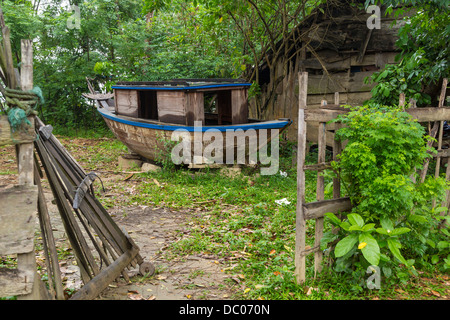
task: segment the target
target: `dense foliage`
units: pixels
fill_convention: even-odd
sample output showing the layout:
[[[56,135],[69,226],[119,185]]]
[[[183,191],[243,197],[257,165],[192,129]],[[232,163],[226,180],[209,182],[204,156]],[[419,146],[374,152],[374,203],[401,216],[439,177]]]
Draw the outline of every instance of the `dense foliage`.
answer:
[[[382,105],[397,105],[399,93],[405,93],[406,101],[412,99],[416,100],[418,106],[437,105],[436,98],[439,94],[441,79],[450,76],[450,16],[448,1],[383,1],[390,6],[387,11],[388,14],[392,13],[392,6],[404,3],[411,7],[402,9],[396,9],[396,15],[407,14],[403,19],[404,25],[400,28],[396,45],[401,51],[397,58],[399,64],[388,65],[382,70],[373,74],[368,80],[377,84],[372,91],[373,96],[371,101]]]
[[[432,156],[434,150],[426,145],[430,137],[425,136],[425,129],[400,108],[384,108],[364,106],[355,109],[339,119],[346,126],[337,131],[337,138],[348,142],[338,161],[333,163],[334,168],[339,174],[346,193],[350,198],[354,207],[351,214],[342,220],[332,214],[327,214],[330,222],[339,228],[339,232],[328,231],[323,238],[322,249],[326,249],[329,243],[337,242],[333,252],[335,260],[334,271],[351,273],[357,280],[361,279],[369,266],[380,266],[384,276],[404,280],[409,274],[401,265],[408,267],[410,272],[415,273],[414,264],[420,265],[439,264],[443,270],[450,268],[450,253],[448,247],[448,226],[441,222],[446,219],[440,213],[448,209],[439,207],[445,197],[445,191],[448,187],[444,177],[436,178],[429,176],[422,182],[418,174],[425,159]]]

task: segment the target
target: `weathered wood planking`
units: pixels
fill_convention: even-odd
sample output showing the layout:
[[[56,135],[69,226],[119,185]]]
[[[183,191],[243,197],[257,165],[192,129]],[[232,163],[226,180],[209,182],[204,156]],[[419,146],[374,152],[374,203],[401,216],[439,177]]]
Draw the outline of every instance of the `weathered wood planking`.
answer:
[[[12,132],[11,127],[6,115],[0,115],[0,146],[5,145],[9,145],[27,143],[32,143],[36,138],[34,127],[34,117],[27,117],[31,124],[31,126]]]
[[[144,157],[151,160],[156,160],[159,150],[164,150],[163,140],[171,140],[173,131],[160,130],[133,126],[114,121],[104,117],[105,122],[116,137],[121,141],[130,149]],[[238,139],[233,139],[236,141],[227,141],[227,132],[222,132],[224,156],[232,151],[231,146],[234,150],[234,158],[237,154],[237,146],[239,143]],[[203,153],[208,146],[212,141],[205,137],[206,132],[199,136],[203,138]],[[195,136],[193,132],[190,133],[192,142],[191,149],[191,153],[194,154],[194,147],[193,143]],[[266,144],[269,144],[272,138],[271,130],[268,130]],[[258,141],[259,141],[260,130],[254,130]],[[245,143],[245,152],[248,156],[249,144]],[[277,130],[279,135],[286,127]],[[262,148],[264,144],[259,144],[257,148]],[[223,161],[226,161],[225,157]]]
[[[187,92],[185,101],[186,105],[186,125],[193,126],[195,121],[201,121],[202,125],[206,124],[205,123],[204,106],[204,96],[202,92]]]
[[[38,191],[36,186],[16,186],[8,188],[4,188],[0,189],[0,255],[16,254],[23,253],[28,253],[34,251],[34,232],[36,220],[35,220],[37,209],[37,199]]]
[[[445,120],[450,119],[450,108],[441,107],[443,108],[427,107],[429,108],[410,108],[404,111],[406,112],[419,122],[429,122]],[[340,110],[318,109],[306,109],[305,112],[305,117],[306,121],[317,122],[327,122],[336,118],[337,116],[348,113],[348,111]]]
[[[161,122],[171,123],[178,124],[186,124],[186,97],[185,92],[181,91],[158,91],[157,95],[158,115]]]
[[[138,107],[139,99],[137,90],[115,90],[116,112],[118,114],[133,117],[138,117]]]
[[[365,72],[358,72],[349,75],[349,73],[345,72],[327,75],[310,75],[308,86],[308,94],[331,94],[335,92],[366,92],[371,90],[374,84],[365,84],[364,79],[369,76],[373,74],[373,71],[367,71]]]
[[[299,87],[300,85],[299,96],[298,123],[298,139],[297,162],[297,194],[296,217],[295,265],[295,275],[297,283],[302,283],[305,281],[306,265],[305,249],[306,243],[306,223],[304,206],[305,200],[305,173],[303,169],[305,164],[306,142],[306,123],[304,115],[306,106],[308,77],[308,72],[299,72]]]
[[[450,120],[450,107],[442,107],[438,108],[432,107],[428,107],[430,108],[410,108],[406,110],[412,117],[416,119],[420,122],[429,122],[446,120]]]
[[[231,94],[232,116],[232,124],[242,124],[248,122],[248,108],[247,89],[236,89],[232,90]]]
[[[0,268],[0,297],[23,295],[29,294],[32,292],[33,288],[35,272],[30,270],[20,270],[16,269]]]
[[[350,199],[351,198],[337,198],[339,199],[323,200],[324,201],[311,202],[304,205],[305,217],[307,220],[311,219],[315,219],[323,217],[325,213],[329,212],[334,213],[344,212],[348,211],[352,209],[352,205]]]

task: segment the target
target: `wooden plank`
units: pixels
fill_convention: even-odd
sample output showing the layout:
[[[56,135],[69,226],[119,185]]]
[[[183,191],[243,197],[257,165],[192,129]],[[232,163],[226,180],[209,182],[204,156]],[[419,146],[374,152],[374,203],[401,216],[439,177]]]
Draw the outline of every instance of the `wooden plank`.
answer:
[[[4,55],[6,67],[6,70],[5,70],[7,78],[7,86],[12,89],[16,89],[18,79],[16,79],[16,75],[14,69],[12,52],[10,38],[10,32],[9,28],[5,24],[5,22],[3,17],[3,13],[0,7],[0,14],[1,18],[0,20],[3,42]]]
[[[304,209],[305,195],[305,174],[303,168],[305,163],[306,139],[306,129],[305,112],[307,95],[308,77],[308,72],[299,72],[299,98],[298,121],[298,140],[297,163],[297,196],[296,219],[296,230],[295,253],[295,275],[297,283],[302,283],[305,281],[306,267],[306,259],[304,254],[306,239],[306,222]]]
[[[346,104],[354,106],[364,104],[362,103],[372,97],[371,91],[351,92],[344,92],[340,91],[340,104]],[[332,94],[331,92],[326,94],[308,94],[307,100],[308,106],[308,110],[314,104],[318,109],[323,99],[330,101],[334,100],[334,91]]]
[[[185,92],[177,91],[158,91],[157,94],[158,116],[160,121],[168,123],[181,124],[186,125],[186,101],[185,103],[186,96]]]
[[[34,251],[34,236],[35,220],[37,208],[37,193],[38,191],[36,186],[15,186],[13,187],[0,189],[0,219],[0,255],[4,255],[20,253],[28,253]]]
[[[418,120],[418,122],[430,122],[446,120],[450,120],[450,108],[448,107],[442,107],[438,108],[434,107],[429,107],[425,108],[410,108],[405,111],[408,113],[414,118]]]
[[[231,90],[231,94],[232,124],[242,124],[248,122],[248,104],[247,89],[241,89],[237,90]]]
[[[419,122],[428,122],[450,120],[450,107],[443,107],[439,108],[433,107],[428,107],[426,108],[410,108],[404,111],[406,112]],[[306,121],[317,122],[326,122],[336,118],[339,115],[344,114],[349,112],[344,109],[342,110],[315,109],[314,109],[306,109],[305,112],[305,117]]]
[[[195,121],[200,121],[203,125],[205,124],[204,103],[204,94],[200,92],[188,92],[186,102],[186,125],[193,126]]]
[[[342,197],[341,196],[341,186],[339,177],[335,177],[334,179],[333,177],[333,197],[334,199]],[[342,151],[342,145],[340,141],[339,142],[336,138],[334,139],[333,140],[333,161],[338,161],[337,157]],[[334,100],[334,104],[339,106],[340,102],[340,96],[339,92],[336,92],[335,95]],[[343,127],[341,123],[335,123],[335,132]]]
[[[310,219],[316,219],[324,216],[325,213],[330,212],[335,213],[348,211],[352,209],[352,205],[349,197],[341,198],[336,199],[326,200],[304,204],[305,219],[309,220]]]
[[[25,271],[16,269],[0,268],[0,297],[23,295],[30,294],[32,291],[34,282],[35,272],[30,270]]]
[[[115,89],[116,109],[116,113],[119,115],[123,115],[136,118],[138,115],[138,105],[139,101],[138,94],[137,90],[125,90]]]
[[[304,166],[304,170],[319,171],[321,171],[332,168],[331,167],[331,163],[329,162],[321,162],[319,163],[310,165],[306,165]]]
[[[449,110],[449,117],[450,115],[450,108],[445,108],[443,107],[447,89],[448,79],[444,77],[443,81],[440,94],[438,108],[434,108],[434,113],[439,113],[445,110]],[[448,120],[449,118],[445,117],[445,118],[440,117],[442,118],[437,119],[433,126],[429,135],[433,138],[435,138],[440,126],[440,123],[436,121]],[[420,174],[420,180],[422,184],[425,180],[428,169],[430,159],[428,157],[424,162],[422,170]],[[427,144],[428,147],[431,147],[433,142],[431,141],[430,140]],[[419,110],[422,108],[412,108],[411,111]]]
[[[98,296],[107,286],[119,276],[122,271],[131,261],[137,255],[138,251],[137,247],[132,247],[123,254],[109,266],[87,283],[70,298],[70,300],[91,300]]]
[[[374,71],[366,71],[362,72],[358,72],[350,74],[347,72],[333,73],[335,74],[311,75],[309,76],[308,85],[308,94],[328,94],[326,93],[334,94],[334,92],[366,92],[371,90],[374,84],[366,84],[364,81],[365,78],[373,74]]]
[[[311,110],[305,110],[305,120],[309,122],[309,121],[314,122],[327,122],[336,118],[337,116],[348,113],[348,111],[340,110],[318,109],[313,109]]]
[[[325,123],[319,123],[318,134],[318,163],[322,163],[325,162],[326,148],[326,132]],[[316,196],[316,200],[319,201],[325,200],[324,199],[325,182],[324,177],[320,171],[317,174]],[[314,245],[315,247],[320,246],[320,242],[323,235],[323,224],[324,220],[322,216],[316,219],[315,228],[315,240]],[[315,276],[321,271],[322,255],[323,257],[322,251],[317,250],[314,255],[315,256],[314,263],[314,274]]]
[[[36,260],[34,250],[30,252],[17,254],[18,271],[31,271],[35,273],[32,292],[28,294],[19,296],[18,299],[23,300],[29,300],[44,299],[48,298],[48,292],[39,276],[37,275],[36,266]],[[32,186],[38,188],[34,184],[34,143],[25,143],[16,146],[17,154],[19,179],[19,184],[25,186]],[[32,90],[33,86],[33,49],[31,40],[21,40],[21,62],[22,66],[20,78],[21,80],[21,89],[24,91]],[[35,209],[31,212],[36,212],[37,204],[37,193],[32,201],[36,201]],[[33,220],[33,228],[35,222]],[[34,117],[32,122],[35,122]]]
[[[38,173],[39,169],[37,159],[34,166],[35,170],[35,183],[38,189],[38,215],[40,223],[41,233],[46,259],[46,263],[48,271],[48,275],[49,289],[58,300],[65,300],[61,274],[58,261],[58,255],[49,214],[48,211],[47,204],[41,184],[40,177]]]
[[[25,143],[16,145],[17,152],[18,172],[18,181],[20,185],[32,185],[34,181],[34,152],[33,154],[34,148],[33,143]]]
[[[442,158],[445,158],[450,157],[450,149],[441,149],[443,150],[439,150],[438,149],[437,154],[433,154],[433,157],[438,157],[438,156]]]
[[[23,129],[12,132],[10,124],[6,115],[0,115],[0,146],[5,145],[12,145],[25,143],[29,143],[33,142],[36,138],[34,127],[34,122],[33,117],[28,117],[29,122],[30,120],[31,126],[29,127],[24,127]]]

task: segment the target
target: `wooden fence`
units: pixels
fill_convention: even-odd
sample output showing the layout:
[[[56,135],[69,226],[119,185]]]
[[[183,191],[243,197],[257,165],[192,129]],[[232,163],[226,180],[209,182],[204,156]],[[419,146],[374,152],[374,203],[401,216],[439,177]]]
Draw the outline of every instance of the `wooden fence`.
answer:
[[[353,208],[349,197],[342,197],[339,178],[333,178],[333,199],[324,200],[324,177],[320,174],[323,170],[331,168],[331,163],[325,162],[326,142],[326,136],[330,134],[326,129],[326,123],[340,115],[348,112],[349,110],[341,107],[339,103],[339,93],[335,93],[335,99],[334,104],[328,105],[326,101],[322,101],[322,107],[318,109],[308,109],[306,101],[307,96],[308,72],[299,72],[299,79],[298,141],[297,162],[297,202],[296,217],[295,274],[298,283],[303,283],[306,279],[306,258],[308,254],[314,253],[314,275],[321,271],[322,259],[322,252],[320,248],[320,241],[323,235],[324,221],[324,213],[331,212],[336,214],[347,212]],[[414,103],[405,111],[420,122],[434,123],[429,135],[435,138],[438,132],[437,145],[437,160],[435,176],[438,176],[441,163],[441,159],[445,158],[447,162],[446,179],[450,180],[450,154],[449,149],[442,149],[443,143],[443,129],[444,121],[450,120],[450,108],[444,107],[448,81],[444,78],[438,108],[416,108]],[[305,159],[307,147],[307,122],[318,122],[318,160],[316,165],[305,165]],[[307,203],[305,199],[305,170],[313,170],[317,171],[316,201]],[[315,229],[314,244],[311,248],[306,246],[306,220],[315,219]],[[333,160],[337,160],[337,155],[344,149],[341,142],[334,140],[333,147]],[[424,163],[424,167],[419,178],[424,181],[428,166],[429,159]],[[405,95],[401,94],[399,100],[399,105],[405,105]],[[449,192],[447,190],[447,199],[443,206],[447,206],[450,200]],[[342,124],[336,122],[334,130],[338,130]]]

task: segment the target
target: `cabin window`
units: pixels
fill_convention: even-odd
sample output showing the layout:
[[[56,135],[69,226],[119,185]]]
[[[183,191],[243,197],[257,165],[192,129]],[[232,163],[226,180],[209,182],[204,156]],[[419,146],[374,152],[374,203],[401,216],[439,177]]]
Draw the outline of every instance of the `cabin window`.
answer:
[[[215,91],[205,92],[204,95],[205,124],[209,125],[224,125],[232,123],[231,90],[224,90],[222,91]]]
[[[232,105],[231,92],[230,90],[226,90],[224,91],[218,91],[217,94],[217,102],[218,124],[221,125],[231,124],[232,122]]]
[[[147,90],[143,91],[139,91],[139,117],[145,119],[154,120],[158,120],[158,113],[157,98],[156,91],[150,90]]]

